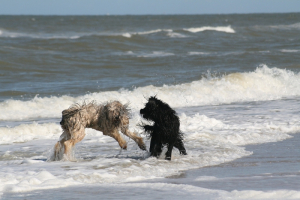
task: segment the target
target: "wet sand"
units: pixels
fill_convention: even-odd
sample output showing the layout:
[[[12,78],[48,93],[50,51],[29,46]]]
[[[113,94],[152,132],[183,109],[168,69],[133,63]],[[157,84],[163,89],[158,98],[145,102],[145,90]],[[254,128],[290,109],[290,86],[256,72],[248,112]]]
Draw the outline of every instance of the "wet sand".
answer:
[[[182,184],[188,184],[205,188],[230,191],[235,190],[256,190],[263,191],[287,189],[288,190],[300,190],[300,133],[291,135],[294,137],[283,141],[271,143],[267,143],[256,145],[250,145],[246,146],[246,151],[253,151],[252,155],[235,160],[231,162],[225,163],[215,166],[192,170],[185,172],[178,176],[170,177],[168,182]]]

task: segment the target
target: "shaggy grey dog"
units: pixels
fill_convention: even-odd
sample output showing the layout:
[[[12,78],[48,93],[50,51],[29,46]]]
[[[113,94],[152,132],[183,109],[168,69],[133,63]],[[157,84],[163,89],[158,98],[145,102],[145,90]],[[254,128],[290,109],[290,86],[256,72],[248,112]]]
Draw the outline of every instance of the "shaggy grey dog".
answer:
[[[60,123],[63,130],[63,132],[59,140],[56,144],[54,148],[54,154],[52,160],[61,160],[65,154],[69,160],[71,151],[74,145],[82,140],[85,136],[85,128],[91,128],[103,132],[103,134],[113,137],[119,144],[122,149],[127,149],[127,144],[120,134],[119,129],[125,135],[129,137],[135,141],[138,145],[141,150],[146,150],[146,147],[144,143],[142,138],[138,136],[134,133],[130,132],[128,128],[129,124],[129,110],[126,105],[121,104],[119,101],[113,101],[106,104],[99,105],[94,102],[88,103],[89,104],[83,103],[82,105],[76,104],[67,109],[62,111],[62,119]]]

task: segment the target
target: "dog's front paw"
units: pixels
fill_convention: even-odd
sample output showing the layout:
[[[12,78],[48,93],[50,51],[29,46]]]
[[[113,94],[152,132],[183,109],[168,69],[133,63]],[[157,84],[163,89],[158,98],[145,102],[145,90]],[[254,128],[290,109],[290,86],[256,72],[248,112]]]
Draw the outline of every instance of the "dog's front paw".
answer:
[[[140,144],[138,145],[140,149],[146,151],[147,149],[146,150],[146,145],[144,144]]]
[[[180,151],[180,154],[183,155],[187,155],[187,153],[184,149],[184,151]]]
[[[123,150],[127,150],[127,145],[128,144],[124,145],[121,147]]]
[[[138,138],[136,142],[141,150],[145,150],[146,152],[146,145],[144,143],[142,138]]]

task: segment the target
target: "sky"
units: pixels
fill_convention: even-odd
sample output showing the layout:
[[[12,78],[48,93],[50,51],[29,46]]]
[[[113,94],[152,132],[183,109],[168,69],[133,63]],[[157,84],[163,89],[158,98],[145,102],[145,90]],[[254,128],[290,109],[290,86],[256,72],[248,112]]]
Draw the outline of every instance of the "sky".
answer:
[[[300,12],[300,0],[0,0],[0,15],[145,15],[150,14],[154,15],[159,14],[221,14],[244,13],[277,13]]]

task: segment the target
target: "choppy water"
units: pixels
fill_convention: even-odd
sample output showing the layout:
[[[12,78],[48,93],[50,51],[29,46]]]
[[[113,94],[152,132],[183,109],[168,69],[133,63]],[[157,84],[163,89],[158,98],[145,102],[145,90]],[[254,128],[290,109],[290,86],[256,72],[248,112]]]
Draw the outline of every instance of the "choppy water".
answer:
[[[300,132],[299,104],[300,100],[300,13],[287,14],[160,16],[0,16],[0,186],[0,193],[25,192],[75,186],[88,187],[92,184],[103,188],[112,183],[117,188],[127,188],[126,183],[134,181],[146,181],[141,187],[147,186],[147,180],[172,176],[184,170],[213,166],[253,154],[245,149],[243,145],[282,141]],[[53,146],[61,133],[59,123],[62,111],[74,103],[95,100],[100,103],[112,100],[119,100],[124,103],[130,103],[132,114],[130,129],[142,134],[142,130],[136,125],[142,120],[138,113],[150,95],[155,95],[172,106],[178,112],[181,122],[181,128],[185,135],[185,144],[188,152],[188,156],[180,156],[178,152],[174,151],[171,162],[149,157],[147,153],[140,151],[134,142],[129,141],[128,150],[120,152],[117,142],[99,132],[89,129],[84,140],[77,145],[75,154],[78,162],[45,162],[51,154]],[[194,195],[205,194],[214,199],[215,192],[197,189]],[[169,190],[176,189],[175,185],[157,184],[152,189],[163,187]],[[292,192],[282,193],[282,199]],[[195,191],[191,186],[186,186],[190,192]],[[231,195],[219,192],[219,196]],[[293,197],[300,194],[294,190]],[[148,147],[150,142],[145,138]]]

